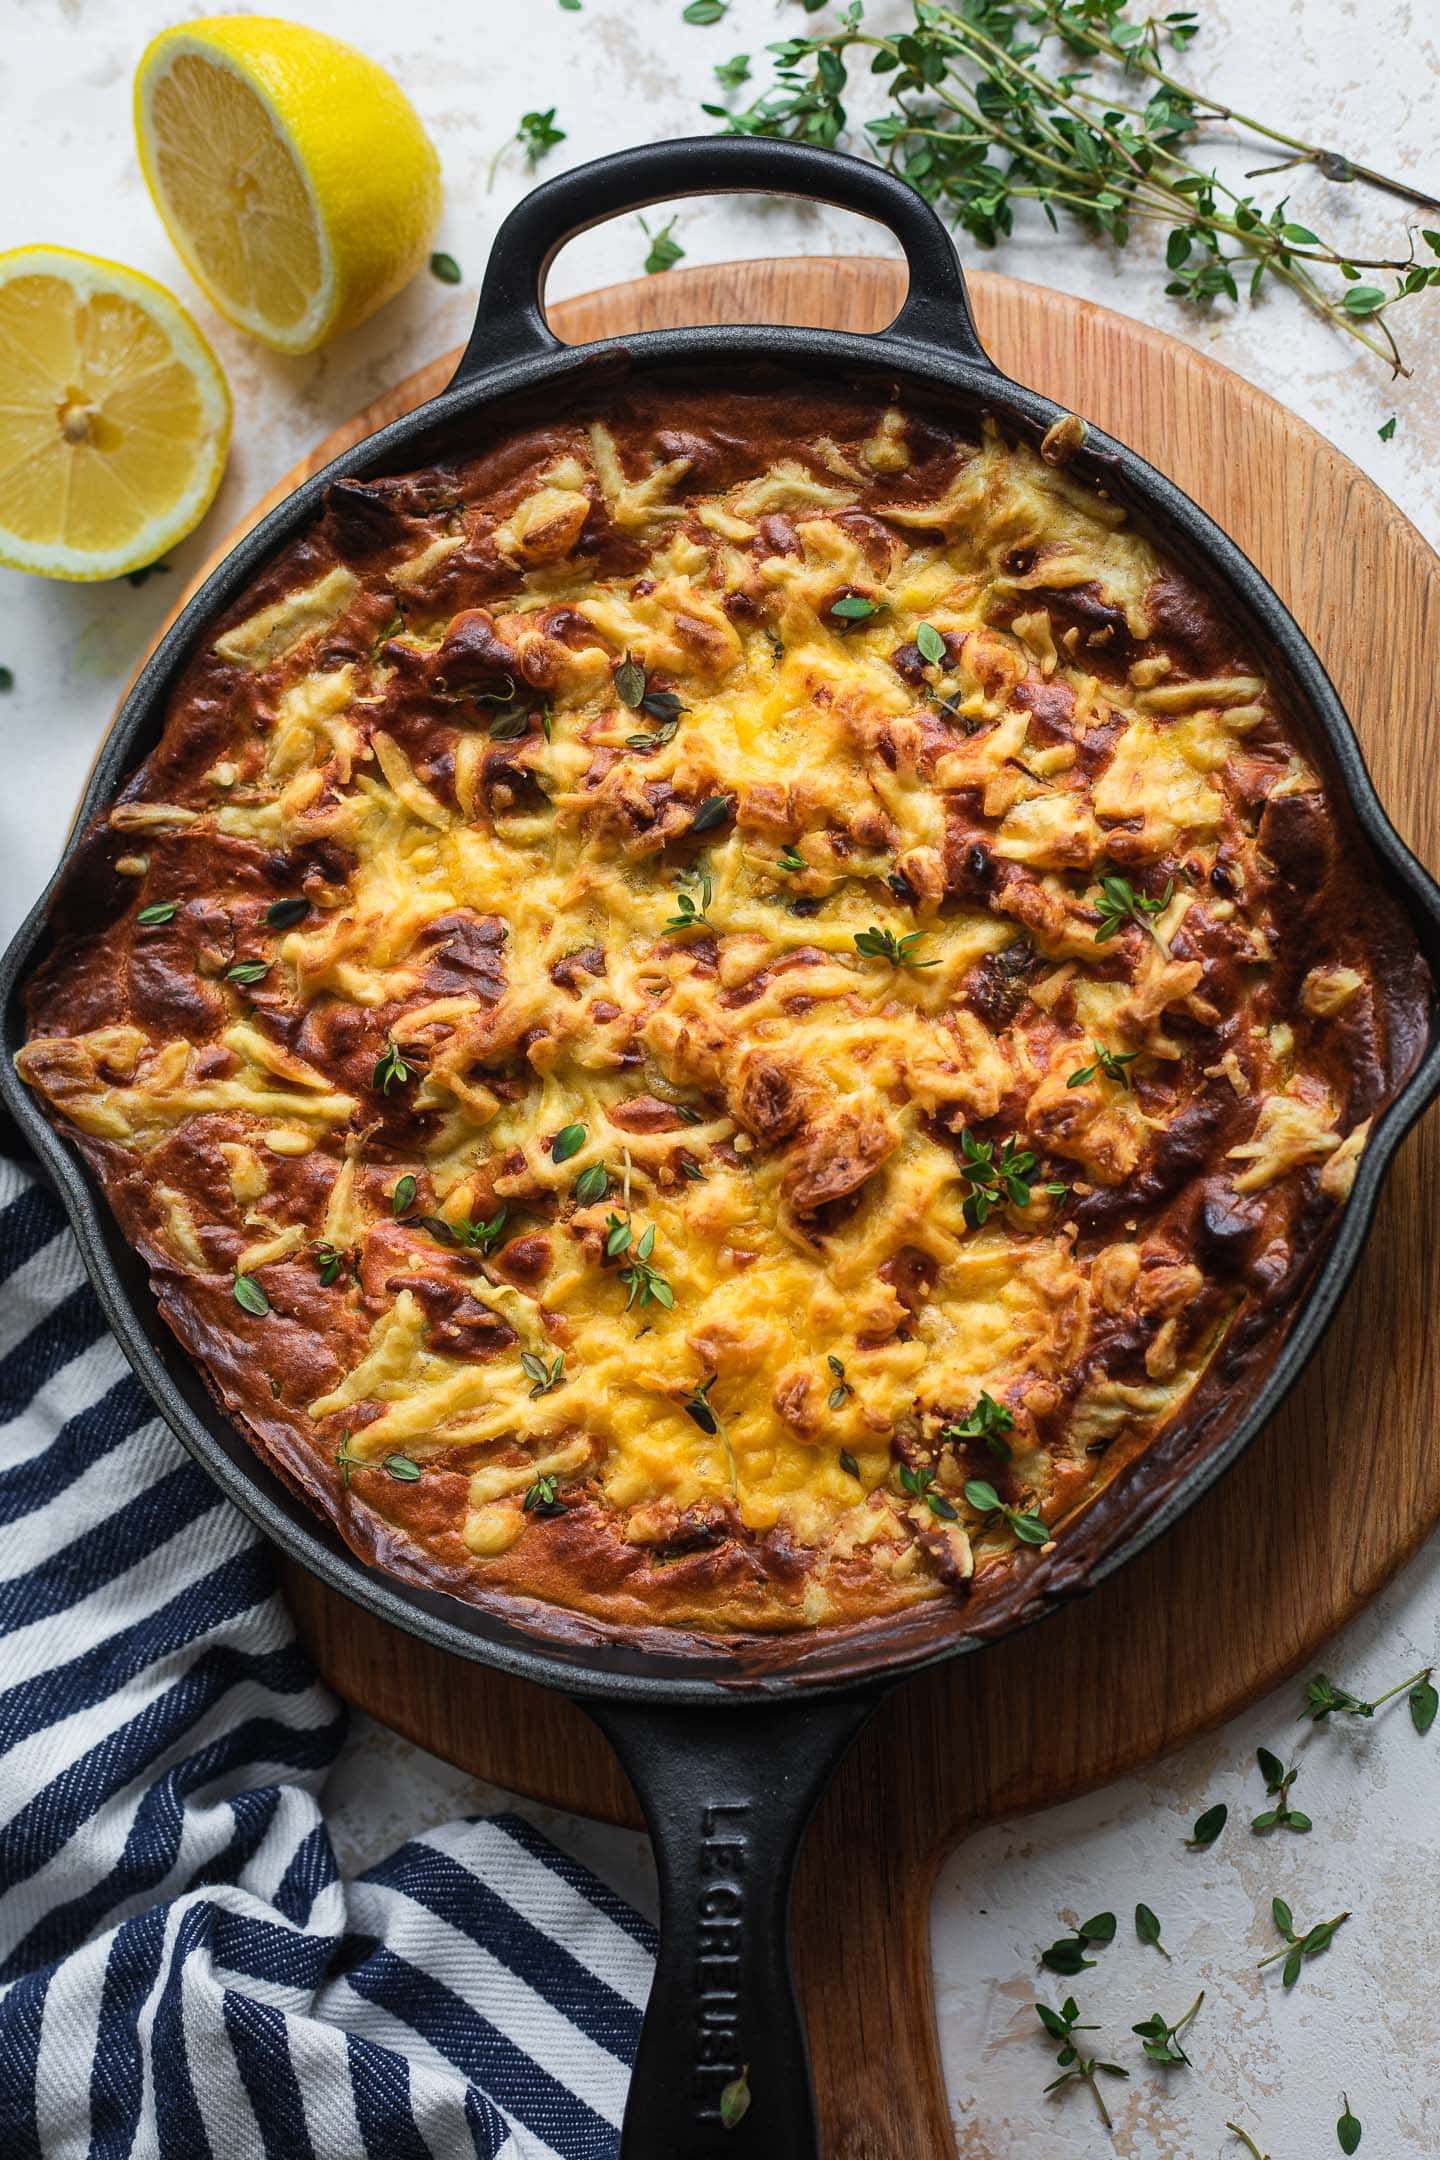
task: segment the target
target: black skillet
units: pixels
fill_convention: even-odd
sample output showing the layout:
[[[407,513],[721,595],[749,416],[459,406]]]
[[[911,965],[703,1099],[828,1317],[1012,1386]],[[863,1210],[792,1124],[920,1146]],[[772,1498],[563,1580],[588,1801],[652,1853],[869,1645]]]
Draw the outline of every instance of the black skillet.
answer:
[[[810,2160],[819,2150],[807,2051],[790,1972],[787,1911],[797,1846],[817,1799],[868,1714],[900,1678],[979,1645],[961,1607],[925,1607],[919,1619],[781,1642],[761,1654],[682,1637],[622,1640],[598,1626],[467,1606],[367,1568],[260,1462],[157,1317],[144,1274],[84,1166],[17,1079],[10,1059],[25,1035],[20,983],[47,941],[47,895],[35,907],[0,966],[5,1036],[0,1092],[61,1194],[107,1318],[166,1421],[234,1501],[284,1550],[373,1613],[450,1652],[568,1692],[606,1731],[640,1795],[655,1844],[662,1894],[662,1947],[624,2121],[623,2160],[681,2160],[721,2152],[740,2160]],[[330,480],[413,468],[474,443],[500,400],[540,391],[555,412],[617,379],[662,368],[752,377],[777,367],[801,378],[906,386],[969,422],[992,412],[1011,434],[1036,442],[1062,410],[999,373],[978,343],[960,267],[943,225],[910,189],[878,168],[811,147],[722,137],[657,144],[595,162],[540,186],[509,216],[494,243],[474,333],[448,390],[346,453],[246,536],[185,610],[137,679],[97,763],[82,808],[83,826],[157,740],[169,695],[203,627],[240,595],[265,562],[320,514]],[[567,348],[550,334],[540,305],[547,266],[570,236],[606,218],[671,198],[731,191],[781,192],[817,198],[880,220],[902,241],[911,283],[898,318],[877,337],[790,327],[703,326]],[[1347,719],[1318,660],[1269,585],[1192,501],[1131,452],[1092,428],[1071,470],[1105,485],[1246,627],[1293,708],[1305,717],[1335,800],[1344,800],[1435,971],[1440,967],[1440,892],[1397,837],[1376,800]],[[1433,1015],[1421,1060],[1372,1136],[1339,1227],[1269,1368],[1235,1400],[1218,1401],[1158,1482],[1138,1481],[1102,1539],[1062,1539],[1077,1554],[1068,1576],[988,1625],[992,1635],[1097,1582],[1167,1527],[1247,1445],[1302,1369],[1352,1272],[1393,1150],[1440,1083],[1440,1033]],[[722,2127],[719,2096],[745,2065],[753,2100],[739,2126]]]

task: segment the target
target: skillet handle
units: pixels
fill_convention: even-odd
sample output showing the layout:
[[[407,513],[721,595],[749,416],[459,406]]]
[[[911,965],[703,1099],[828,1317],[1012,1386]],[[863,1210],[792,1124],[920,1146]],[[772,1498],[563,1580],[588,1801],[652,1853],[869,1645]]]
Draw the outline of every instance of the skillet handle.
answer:
[[[683,1709],[582,1700],[613,1745],[640,1799],[655,1850],[661,1893],[661,1944],[627,2101],[619,2160],[821,2160],[808,2048],[791,1969],[788,1908],[802,1833],[834,1770],[881,1698],[873,1692],[810,1703]],[[748,2110],[732,2129],[721,2121],[721,2096],[743,2072],[751,2095]]]
[[[836,152],[782,140],[719,135],[652,143],[584,164],[537,186],[511,211],[494,241],[483,285],[475,326],[452,383],[453,388],[498,366],[561,349],[543,314],[543,286],[553,257],[570,238],[614,216],[678,197],[742,192],[795,194],[846,208],[885,224],[904,247],[910,287],[900,314],[877,338],[939,344],[982,366],[991,367],[974,327],[965,281],[952,241],[941,220],[913,189],[883,168]]]

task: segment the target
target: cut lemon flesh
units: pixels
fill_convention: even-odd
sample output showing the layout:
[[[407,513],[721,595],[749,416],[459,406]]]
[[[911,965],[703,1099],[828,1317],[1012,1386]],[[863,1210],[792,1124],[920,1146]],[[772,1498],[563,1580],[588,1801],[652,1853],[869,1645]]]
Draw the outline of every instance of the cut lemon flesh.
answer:
[[[226,318],[283,352],[302,353],[363,319],[401,288],[426,257],[441,205],[438,159],[409,101],[385,72],[351,46],[301,25],[252,16],[201,19],[160,34],[144,52],[136,77],[136,124],[143,170],[159,214],[190,272]]]
[[[49,576],[81,580],[112,578],[153,561],[192,529],[209,505],[223,472],[231,421],[230,395],[218,363],[193,321],[164,287],[123,266],[59,248],[29,247],[0,254],[0,564]]]

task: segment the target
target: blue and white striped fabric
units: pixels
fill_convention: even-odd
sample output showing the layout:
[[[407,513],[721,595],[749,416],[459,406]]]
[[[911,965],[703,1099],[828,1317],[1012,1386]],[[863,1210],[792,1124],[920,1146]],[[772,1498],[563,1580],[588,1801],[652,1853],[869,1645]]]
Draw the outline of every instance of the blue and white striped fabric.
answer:
[[[653,1957],[647,1923],[517,1817],[458,1821],[412,1840],[355,1880],[341,1876],[319,1796],[344,1734],[344,1711],[308,1668],[275,1592],[267,1549],[159,1422],[106,1329],[55,1201],[12,1164],[0,1159],[0,1943],[0,2152],[6,2160],[312,2160],[548,2160],[613,2155]]]

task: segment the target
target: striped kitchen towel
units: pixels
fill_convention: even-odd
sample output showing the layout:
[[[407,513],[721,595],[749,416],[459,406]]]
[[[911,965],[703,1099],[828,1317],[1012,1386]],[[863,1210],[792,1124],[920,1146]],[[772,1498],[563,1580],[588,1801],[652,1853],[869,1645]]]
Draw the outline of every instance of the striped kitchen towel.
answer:
[[[357,1879],[341,1875],[321,1804],[322,1786],[343,1740],[344,1711],[309,1669],[275,1591],[268,1549],[161,1424],[106,1328],[55,1200],[23,1171],[0,1157],[0,2010],[0,2153],[6,2159],[383,2160],[587,2160],[613,2154],[654,1951],[647,1923],[517,1817],[456,1821],[413,1839]]]

